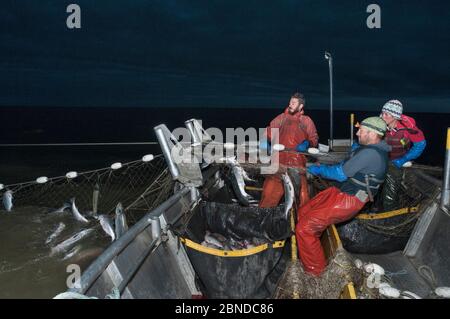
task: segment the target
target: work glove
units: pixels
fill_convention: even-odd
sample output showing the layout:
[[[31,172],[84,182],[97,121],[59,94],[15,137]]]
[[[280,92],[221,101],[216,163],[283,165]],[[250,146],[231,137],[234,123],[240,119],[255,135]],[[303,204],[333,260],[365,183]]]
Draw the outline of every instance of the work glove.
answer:
[[[360,147],[360,144],[357,142],[355,140],[351,146],[351,152],[355,151],[356,149]]]
[[[310,174],[323,177],[324,178],[334,180],[340,182],[346,181],[348,178],[345,174],[343,170],[343,163],[339,163],[341,164],[330,165],[326,165],[310,166],[307,170]]]
[[[270,142],[266,139],[262,139],[259,144],[259,148],[265,150],[270,149],[271,145],[270,147]]]
[[[413,145],[409,151],[402,157],[399,158],[392,161],[393,165],[397,167],[397,168],[401,168],[406,162],[413,160],[419,157],[423,152],[426,146],[426,140],[421,141],[413,143]]]
[[[402,157],[394,160],[392,160],[392,164],[396,167],[400,169],[404,164],[405,163],[408,161],[405,157]]]
[[[271,142],[266,139],[261,139],[259,145],[259,149],[262,150],[266,151],[269,156],[271,153]]]
[[[313,165],[307,168],[307,172],[315,176],[317,176],[321,174],[321,166],[319,165]]]
[[[306,140],[296,146],[296,148],[295,148],[297,152],[306,152],[309,147],[309,142],[310,141]]]

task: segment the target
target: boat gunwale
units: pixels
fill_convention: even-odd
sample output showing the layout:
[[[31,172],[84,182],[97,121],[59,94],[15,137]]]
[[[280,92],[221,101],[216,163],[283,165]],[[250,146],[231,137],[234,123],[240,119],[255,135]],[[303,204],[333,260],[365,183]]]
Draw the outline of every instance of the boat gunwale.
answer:
[[[75,293],[85,294],[87,291],[95,282],[107,268],[110,263],[140,234],[148,227],[151,225],[151,219],[160,216],[169,208],[176,203],[186,195],[190,193],[190,189],[186,187],[173,195],[160,205],[148,213],[134,225],[120,238],[109,246],[83,273],[77,286],[68,290]],[[158,240],[157,237],[154,241]]]

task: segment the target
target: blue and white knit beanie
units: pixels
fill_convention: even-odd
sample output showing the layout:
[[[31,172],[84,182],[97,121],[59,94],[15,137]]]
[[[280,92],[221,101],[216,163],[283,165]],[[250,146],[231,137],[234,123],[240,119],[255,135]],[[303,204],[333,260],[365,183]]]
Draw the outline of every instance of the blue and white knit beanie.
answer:
[[[401,119],[401,116],[403,111],[403,107],[401,102],[397,100],[390,100],[383,106],[382,111],[390,114],[396,119]]]

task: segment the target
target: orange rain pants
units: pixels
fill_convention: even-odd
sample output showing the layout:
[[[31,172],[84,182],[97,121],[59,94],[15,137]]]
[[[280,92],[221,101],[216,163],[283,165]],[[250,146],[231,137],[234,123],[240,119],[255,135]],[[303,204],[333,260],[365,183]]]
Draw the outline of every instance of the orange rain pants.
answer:
[[[259,203],[259,207],[265,208],[276,207],[279,203],[281,199],[284,194],[284,186],[282,181],[280,177],[275,175],[271,175],[266,178],[263,185],[263,190],[260,202]],[[300,198],[299,206],[305,204],[309,199],[307,180],[305,174],[300,174],[300,187],[299,200]]]
[[[356,197],[342,192],[337,187],[331,187],[318,194],[304,205],[299,208],[298,213],[299,218],[296,227],[296,233],[299,255],[304,267],[305,271],[317,276],[321,274],[326,266],[326,260],[320,240],[322,232],[330,225],[346,221],[355,216],[362,208],[366,204]]]

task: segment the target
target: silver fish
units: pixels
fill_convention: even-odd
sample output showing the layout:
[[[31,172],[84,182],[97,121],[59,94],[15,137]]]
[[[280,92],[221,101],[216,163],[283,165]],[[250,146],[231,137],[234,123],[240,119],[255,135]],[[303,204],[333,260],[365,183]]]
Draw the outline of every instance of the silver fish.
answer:
[[[227,238],[221,234],[219,233],[211,233],[212,237],[213,236],[221,242],[223,242],[221,243],[227,242]]]
[[[100,191],[99,185],[97,182],[94,187],[93,194],[93,213],[96,214],[97,214],[98,204],[99,193]]]
[[[88,261],[92,260],[99,256],[104,250],[103,248],[99,247],[93,247],[95,248],[90,248],[82,250],[72,257],[71,262],[77,264],[84,263]]]
[[[71,204],[72,212],[76,220],[80,221],[81,222],[87,223],[89,222],[85,217],[81,215],[78,209],[75,204],[75,198],[72,198],[71,200]]]
[[[71,258],[75,255],[81,250],[81,246],[79,245],[75,247],[74,247],[69,253],[62,258],[62,260],[66,260]]]
[[[231,162],[230,164],[232,169],[232,173],[231,184],[239,202],[240,203],[245,206],[249,206],[250,202],[253,198],[245,191],[245,183],[243,175],[244,170],[235,161],[235,163]]]
[[[112,240],[110,241],[114,241],[116,237],[114,231],[111,220],[108,216],[104,215],[100,215],[98,218],[102,227],[106,234],[108,234],[111,238]]]
[[[11,212],[13,205],[13,201],[12,203],[13,197],[12,192],[11,190],[7,190],[7,191],[3,193],[3,198],[2,196],[3,202],[4,207],[7,212]]]
[[[294,202],[294,187],[292,182],[290,178],[287,173],[283,173],[285,174],[282,174],[282,178],[284,186],[285,200],[285,217],[288,218],[289,214]]]
[[[206,242],[215,246],[220,247],[218,248],[223,248],[224,245],[215,237],[208,231],[207,231],[205,235],[205,242]]]
[[[72,204],[67,202],[63,204],[63,206],[49,213],[52,214],[58,214],[62,213],[67,209],[71,208]]]
[[[66,227],[64,223],[60,222],[56,230],[49,236],[45,242],[45,244],[48,244],[52,242],[65,228]]]
[[[249,177],[247,173],[242,167],[236,159],[236,157],[230,157],[232,158],[227,158],[226,161],[233,166],[237,166],[240,172],[241,173],[244,180],[245,181],[250,181],[255,182],[255,180]]]
[[[250,181],[255,182],[255,180],[249,177],[246,171],[240,166],[239,166],[242,171],[242,174],[245,181]]]
[[[51,249],[51,256],[57,253],[61,252],[66,251],[76,243],[87,236],[92,233],[94,229],[92,228],[88,228],[90,229],[85,229],[72,236]]]
[[[126,220],[125,214],[124,213],[122,204],[119,202],[116,207],[115,214],[115,233],[117,237],[118,238],[119,238],[128,230],[128,226]]]
[[[200,244],[203,246],[208,247],[206,248],[218,249],[222,249],[222,247],[219,247],[215,245],[205,241],[204,241]]]

